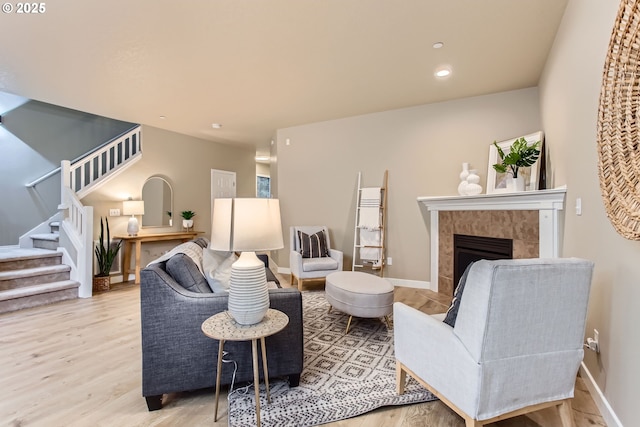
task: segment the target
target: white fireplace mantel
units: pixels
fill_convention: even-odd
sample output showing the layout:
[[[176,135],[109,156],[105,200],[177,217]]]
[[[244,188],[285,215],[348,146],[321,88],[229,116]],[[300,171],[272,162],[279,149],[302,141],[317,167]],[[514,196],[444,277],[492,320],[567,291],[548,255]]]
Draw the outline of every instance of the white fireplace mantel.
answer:
[[[440,211],[528,210],[539,210],[539,257],[544,258],[554,258],[560,256],[562,240],[562,219],[561,212],[564,208],[566,188],[557,188],[557,189],[509,193],[500,193],[469,196],[450,196],[418,197],[417,202],[430,212],[430,235],[431,269],[430,288],[437,292],[438,280],[439,232],[438,224]]]

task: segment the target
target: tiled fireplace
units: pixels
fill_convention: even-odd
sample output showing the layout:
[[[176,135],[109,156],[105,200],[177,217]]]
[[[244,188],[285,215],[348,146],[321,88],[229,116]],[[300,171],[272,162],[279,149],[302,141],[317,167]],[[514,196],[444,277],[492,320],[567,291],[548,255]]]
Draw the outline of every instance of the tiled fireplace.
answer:
[[[455,234],[512,239],[512,258],[548,257],[559,257],[561,248],[562,236],[562,213],[566,189],[547,190],[515,193],[503,193],[473,196],[431,197],[418,197],[419,204],[429,212],[430,225],[431,275],[430,289],[452,296],[454,284],[454,272],[453,243]]]

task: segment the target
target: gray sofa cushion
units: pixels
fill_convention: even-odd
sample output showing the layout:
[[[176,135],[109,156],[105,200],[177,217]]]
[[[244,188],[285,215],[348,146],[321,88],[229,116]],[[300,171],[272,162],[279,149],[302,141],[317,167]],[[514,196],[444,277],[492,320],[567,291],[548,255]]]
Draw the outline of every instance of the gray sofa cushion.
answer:
[[[187,290],[200,293],[211,293],[211,290],[206,279],[199,269],[190,257],[182,253],[178,253],[170,258],[166,264],[166,270],[173,278],[177,283]]]

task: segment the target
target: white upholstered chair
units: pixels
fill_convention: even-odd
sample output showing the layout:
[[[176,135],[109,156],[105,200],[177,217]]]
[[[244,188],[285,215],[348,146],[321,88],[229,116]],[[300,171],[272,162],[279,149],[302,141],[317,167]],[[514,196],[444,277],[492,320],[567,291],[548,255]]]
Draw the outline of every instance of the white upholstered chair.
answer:
[[[325,278],[330,273],[342,271],[343,265],[343,252],[331,248],[329,233],[326,226],[292,226],[290,229],[290,258],[291,286],[297,280],[299,290],[302,290],[305,281],[321,279]],[[319,232],[323,231],[326,239],[328,256],[304,258],[301,252],[300,240],[298,236],[298,230],[310,236]]]
[[[400,303],[394,303],[395,354],[397,365],[397,391],[403,393],[407,372],[466,420],[466,427],[482,425],[552,406],[558,406],[562,426],[575,426],[569,398],[573,397],[577,371],[582,360],[585,323],[593,266],[592,262],[576,259],[529,259],[525,260],[478,261],[469,269],[454,326]]]

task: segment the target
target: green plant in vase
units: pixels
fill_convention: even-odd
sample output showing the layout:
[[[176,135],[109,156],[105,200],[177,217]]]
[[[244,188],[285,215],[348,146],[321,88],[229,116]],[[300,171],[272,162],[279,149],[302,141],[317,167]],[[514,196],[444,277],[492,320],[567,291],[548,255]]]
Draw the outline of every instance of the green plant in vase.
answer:
[[[533,166],[540,156],[540,141],[530,144],[526,141],[524,137],[520,137],[512,143],[507,154],[504,151],[495,140],[493,144],[496,148],[501,161],[493,165],[494,170],[499,173],[510,173],[516,184],[516,189],[520,190],[524,190],[524,182],[523,178],[519,173],[520,168]]]
[[[192,226],[193,228],[193,217],[196,215],[195,212],[189,210],[187,211],[183,211],[182,210],[181,215],[183,219],[183,227],[187,229],[188,231]]]
[[[112,246],[111,241],[109,226],[107,217],[104,220],[100,217],[100,232],[97,246],[95,248],[95,252],[98,269],[94,277],[93,284],[94,290],[109,290],[110,284],[110,279],[109,275],[113,264],[116,258],[122,243],[121,239]],[[106,239],[105,236],[105,222],[106,224]]]

